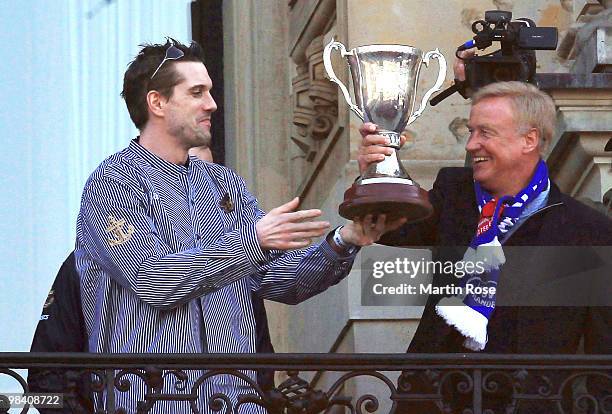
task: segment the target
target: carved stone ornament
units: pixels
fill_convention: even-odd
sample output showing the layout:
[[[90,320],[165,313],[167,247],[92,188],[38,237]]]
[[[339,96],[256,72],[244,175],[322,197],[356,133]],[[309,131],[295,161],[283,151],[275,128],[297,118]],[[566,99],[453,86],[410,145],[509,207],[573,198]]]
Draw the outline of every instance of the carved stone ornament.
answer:
[[[580,51],[586,44],[594,31],[600,27],[612,27],[612,0],[604,0],[596,2],[588,2],[580,13],[576,23],[572,24],[566,32],[560,42],[557,50],[557,54],[561,59],[568,60],[574,60]]]
[[[297,66],[297,74],[293,79],[292,83],[294,99],[293,115],[294,133],[292,140],[300,149],[304,153],[306,161],[314,160],[317,150],[316,142],[327,138],[337,120],[337,89],[325,78],[322,55],[324,47],[322,35],[314,38],[306,49],[306,62]]]

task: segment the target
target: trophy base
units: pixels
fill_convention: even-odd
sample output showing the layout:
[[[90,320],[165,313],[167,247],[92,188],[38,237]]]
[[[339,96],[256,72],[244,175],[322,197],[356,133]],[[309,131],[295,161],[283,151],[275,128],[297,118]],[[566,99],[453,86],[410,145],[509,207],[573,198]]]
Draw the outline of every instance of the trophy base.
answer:
[[[428,218],[434,210],[429,201],[427,192],[409,180],[404,183],[393,182],[389,183],[380,182],[369,184],[354,184],[344,193],[344,200],[339,207],[339,214],[343,217],[351,220],[356,217],[363,217],[369,214],[376,216],[380,214],[385,214],[388,222],[401,218],[406,218],[408,222],[416,222]]]

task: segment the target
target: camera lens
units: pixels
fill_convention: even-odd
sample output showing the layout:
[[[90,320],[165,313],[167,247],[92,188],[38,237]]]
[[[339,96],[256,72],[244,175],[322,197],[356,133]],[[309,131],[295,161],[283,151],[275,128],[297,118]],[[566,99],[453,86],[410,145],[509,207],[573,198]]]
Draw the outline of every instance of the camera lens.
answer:
[[[478,34],[483,32],[484,31],[489,28],[489,24],[486,21],[482,20],[478,20],[474,22],[473,21],[471,29],[474,34]]]

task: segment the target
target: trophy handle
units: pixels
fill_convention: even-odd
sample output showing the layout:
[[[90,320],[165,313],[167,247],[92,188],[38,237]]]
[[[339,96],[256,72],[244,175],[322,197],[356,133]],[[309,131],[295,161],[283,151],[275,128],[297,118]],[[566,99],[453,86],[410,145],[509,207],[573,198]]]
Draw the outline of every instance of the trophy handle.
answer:
[[[440,53],[439,49],[435,49],[426,53],[423,59],[423,63],[428,66],[430,57],[437,59],[439,64],[439,72],[438,77],[434,86],[426,92],[421,101],[420,108],[411,115],[407,123],[410,124],[416,120],[420,116],[424,110],[427,103],[432,94],[440,90],[446,76],[447,65],[444,56]]]
[[[352,111],[364,122],[364,115],[357,105],[352,102],[349,92],[345,85],[337,78],[334,72],[331,61],[331,54],[333,49],[338,49],[342,57],[349,55],[352,55],[352,52],[347,52],[343,44],[339,42],[337,42],[332,38],[329,44],[326,45],[323,54],[323,60],[325,69],[330,80],[338,85],[343,94],[346,101]]]

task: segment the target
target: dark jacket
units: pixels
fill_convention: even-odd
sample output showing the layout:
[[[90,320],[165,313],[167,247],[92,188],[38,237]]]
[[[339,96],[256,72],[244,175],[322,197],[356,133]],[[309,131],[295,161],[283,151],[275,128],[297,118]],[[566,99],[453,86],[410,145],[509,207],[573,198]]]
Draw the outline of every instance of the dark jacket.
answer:
[[[41,318],[36,329],[30,352],[88,352],[88,340],[81,306],[80,279],[76,270],[74,253],[71,253],[61,266],[43,308]],[[64,412],[93,412],[91,397],[89,374],[82,374],[76,370],[58,370],[30,369],[28,377],[28,384],[30,392],[76,393],[76,400],[65,401],[64,411],[38,409],[42,414]],[[273,353],[264,301],[255,295],[251,295],[256,327],[256,352],[261,353]],[[270,370],[258,370],[257,381],[261,389],[268,390],[274,387],[274,372]]]
[[[550,190],[547,205],[523,222],[509,238],[503,242],[506,261],[498,282],[497,306],[488,324],[488,340],[484,353],[554,354],[575,353],[583,335],[585,351],[589,353],[612,353],[612,314],[604,296],[610,298],[610,257],[601,257],[606,251],[592,246],[612,246],[612,221],[607,217],[564,194],[553,184]],[[409,246],[434,246],[433,260],[460,260],[474,235],[479,217],[473,187],[472,170],[465,168],[445,168],[440,171],[429,196],[434,209],[434,215],[424,222],[405,226],[383,238],[383,244]],[[463,346],[464,337],[442,320],[435,312],[435,306],[441,298],[433,295],[429,298],[418,328],[407,351],[418,353],[465,353],[470,351]],[[588,288],[599,297],[591,303],[607,306],[589,306]],[[595,280],[590,281],[577,279],[573,275],[595,275]],[[446,284],[450,281],[434,274],[434,284]],[[602,277],[601,269],[607,269],[609,273]]]
[[[44,305],[40,320],[36,329],[31,348],[31,352],[86,352],[88,341],[81,308],[79,276],[76,271],[74,255],[72,252],[61,266]],[[64,409],[45,409],[39,408],[40,414],[53,413],[82,413],[93,412],[93,406],[90,389],[90,375],[77,370],[45,369],[30,369],[28,375],[29,392],[66,393],[75,393],[76,399],[64,398]]]

